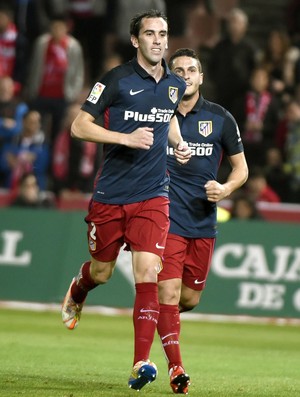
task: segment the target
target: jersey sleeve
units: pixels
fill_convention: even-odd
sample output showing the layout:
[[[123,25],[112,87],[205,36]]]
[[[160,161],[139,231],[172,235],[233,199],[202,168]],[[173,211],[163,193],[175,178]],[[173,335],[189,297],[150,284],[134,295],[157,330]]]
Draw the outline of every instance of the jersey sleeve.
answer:
[[[114,75],[116,74],[114,70],[110,70],[101,80],[101,82],[96,82],[92,89],[90,91],[86,99],[81,108],[82,110],[87,112],[95,118],[97,118],[104,113],[107,108],[112,104],[114,100],[117,96],[118,90],[118,78]]]
[[[236,154],[240,153],[244,151],[244,149],[239,129],[238,125],[236,121],[232,115],[227,111],[225,111],[225,118],[223,128],[222,141],[225,152],[227,156],[232,156]]]

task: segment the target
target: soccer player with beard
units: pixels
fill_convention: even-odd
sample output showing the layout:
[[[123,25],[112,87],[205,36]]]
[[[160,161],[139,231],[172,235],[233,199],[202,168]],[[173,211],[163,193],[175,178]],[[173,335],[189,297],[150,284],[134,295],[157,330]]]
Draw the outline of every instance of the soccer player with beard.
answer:
[[[179,342],[180,326],[180,312],[191,310],[198,304],[205,285],[211,262],[217,231],[216,218],[217,202],[223,199],[244,184],[248,176],[248,169],[238,127],[232,115],[222,107],[205,99],[201,94],[200,87],[203,81],[202,67],[198,56],[192,49],[184,48],[176,51],[169,60],[169,68],[186,81],[187,88],[178,108],[177,115],[182,135],[191,150],[192,158],[184,167],[176,164],[173,148],[168,147],[168,169],[170,173],[170,228],[164,253],[163,268],[158,277],[159,285],[160,314],[158,324],[158,331],[167,360],[171,387],[174,393],[187,395],[190,378],[186,373],[182,361]],[[217,173],[224,152],[232,168],[226,182],[222,184],[217,181]]]

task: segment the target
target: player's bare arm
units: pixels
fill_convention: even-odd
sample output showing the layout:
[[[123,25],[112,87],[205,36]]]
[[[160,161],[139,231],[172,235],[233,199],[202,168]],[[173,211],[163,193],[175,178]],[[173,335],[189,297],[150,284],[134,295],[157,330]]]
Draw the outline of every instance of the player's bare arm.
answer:
[[[218,183],[217,181],[213,180],[208,181],[205,185],[206,192],[208,201],[213,202],[218,202],[223,199],[227,197],[234,191],[243,185],[246,181],[248,177],[248,168],[244,153],[242,152],[235,155],[228,157],[231,167],[231,171],[226,182],[223,184]]]
[[[189,160],[191,157],[191,153],[190,149],[187,144],[183,139],[180,132],[180,129],[177,118],[176,116],[171,119],[169,133],[168,138],[169,142],[174,148],[174,154],[176,158],[177,161],[181,164],[186,164]]]
[[[72,124],[71,131],[71,136],[81,140],[99,143],[119,144],[127,146],[131,148],[142,149],[148,150],[153,144],[153,128],[145,127],[141,127],[135,130],[131,134],[127,134],[114,131],[108,130],[94,123],[95,119],[92,115],[87,112],[80,110],[80,111]]]

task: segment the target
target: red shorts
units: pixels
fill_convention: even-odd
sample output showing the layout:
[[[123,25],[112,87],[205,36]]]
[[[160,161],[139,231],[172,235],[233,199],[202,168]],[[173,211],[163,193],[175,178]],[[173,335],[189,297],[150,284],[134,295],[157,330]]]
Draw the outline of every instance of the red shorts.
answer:
[[[196,239],[186,238],[173,234],[169,234],[168,237],[163,259],[163,268],[158,275],[158,281],[168,280],[174,278],[180,278],[185,285],[193,290],[200,291],[204,289],[208,273],[210,268],[215,241],[215,238],[206,238]]]
[[[157,197],[149,200],[131,204],[119,205],[104,204],[94,201],[91,202],[88,214],[85,219],[88,224],[88,230],[87,234],[89,250],[92,257],[99,261],[106,262],[111,261],[116,259],[122,246],[126,243],[128,247],[124,248],[128,250],[150,252],[162,257],[166,242],[167,235],[169,228],[169,200],[165,197]]]

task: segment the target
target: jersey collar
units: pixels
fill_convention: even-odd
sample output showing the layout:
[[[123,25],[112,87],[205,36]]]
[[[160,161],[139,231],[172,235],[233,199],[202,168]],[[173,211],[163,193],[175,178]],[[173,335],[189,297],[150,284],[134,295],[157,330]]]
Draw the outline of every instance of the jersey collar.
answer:
[[[202,95],[201,93],[200,95],[197,102],[196,103],[191,111],[192,112],[194,113],[199,112],[203,104],[204,100],[203,96]]]
[[[190,114],[191,113],[195,113],[200,112],[202,106],[204,102],[204,99],[201,93],[197,101],[194,106],[186,115]],[[178,114],[182,116],[183,118],[183,115],[181,114],[179,110],[177,110]]]
[[[153,77],[149,75],[146,70],[142,68],[138,62],[136,57],[134,58],[133,58],[131,62],[136,72],[144,79],[151,77],[151,78]],[[164,69],[164,71],[163,78],[164,78],[171,74],[170,70],[165,60],[163,58],[162,60],[162,65]]]

